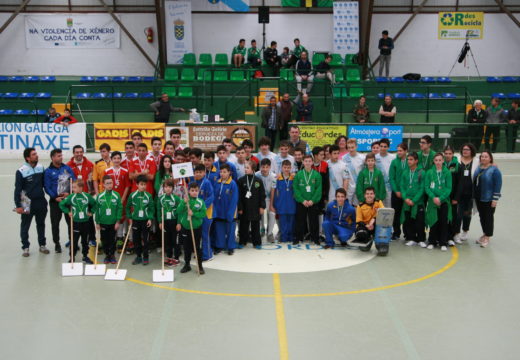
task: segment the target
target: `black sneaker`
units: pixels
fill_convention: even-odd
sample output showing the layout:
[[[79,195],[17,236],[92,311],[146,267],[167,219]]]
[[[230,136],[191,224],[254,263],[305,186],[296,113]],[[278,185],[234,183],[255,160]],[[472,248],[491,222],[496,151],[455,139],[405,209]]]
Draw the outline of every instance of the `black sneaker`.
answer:
[[[132,265],[137,265],[142,263],[143,261],[142,257],[138,256],[137,256],[132,263]]]
[[[326,245],[325,244],[324,249],[329,249],[334,248],[334,246]]]
[[[231,249],[227,251],[228,256],[229,255],[233,255],[234,254],[234,250]]]
[[[181,271],[179,272],[184,273],[191,271],[191,267],[189,265],[185,265],[181,270]]]
[[[292,242],[292,245],[298,245],[299,243],[299,241],[295,240]]]
[[[61,245],[55,245],[55,253],[62,253],[62,250]]]
[[[93,264],[93,263],[89,257],[88,256],[84,256],[86,257],[82,257],[84,258],[81,260],[87,264]]]
[[[215,249],[214,252],[215,255],[219,255],[217,254],[221,253],[222,250],[220,249]]]
[[[206,274],[205,273],[204,269],[201,267],[199,270],[199,274],[202,275]]]
[[[143,265],[148,265],[149,263],[149,259],[148,258],[144,258],[143,261]]]

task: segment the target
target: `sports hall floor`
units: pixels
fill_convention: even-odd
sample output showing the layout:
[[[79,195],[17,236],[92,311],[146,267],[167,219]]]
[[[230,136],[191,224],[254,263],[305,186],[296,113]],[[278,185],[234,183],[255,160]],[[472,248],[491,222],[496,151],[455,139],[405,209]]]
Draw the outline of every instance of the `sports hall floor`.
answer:
[[[503,197],[496,212],[496,233],[488,249],[482,249],[473,242],[481,234],[477,216],[471,227],[471,241],[447,252],[405,247],[402,241],[392,243],[389,256],[385,258],[367,256],[361,259],[358,250],[272,250],[240,250],[232,257],[220,255],[206,266],[206,275],[198,277],[196,271],[181,275],[176,267],[176,282],[154,286],[151,281],[152,269],[159,268],[159,256],[153,255],[150,266],[132,266],[127,256],[122,267],[128,269],[127,282],[105,281],[100,277],[61,278],[61,263],[69,258],[67,254],[38,254],[34,228],[31,233],[31,257],[22,259],[19,238],[19,217],[12,212],[14,173],[21,162],[1,159],[0,180],[1,225],[0,280],[0,358],[5,359],[229,359],[235,360],[316,359],[518,359],[520,352],[520,289],[517,284],[520,272],[519,216],[520,160],[499,160],[498,164],[504,175]],[[257,268],[261,271],[301,271],[281,274],[241,272]],[[53,250],[49,224],[47,231],[49,248]],[[334,270],[310,271],[328,267],[329,260]],[[62,244],[66,236],[66,226],[62,225]],[[240,271],[218,270],[214,268],[226,268]]]

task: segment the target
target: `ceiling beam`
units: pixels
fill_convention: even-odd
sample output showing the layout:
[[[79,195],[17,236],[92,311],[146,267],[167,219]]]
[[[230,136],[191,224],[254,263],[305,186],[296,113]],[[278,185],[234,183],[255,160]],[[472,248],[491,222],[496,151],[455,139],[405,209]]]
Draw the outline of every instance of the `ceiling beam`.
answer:
[[[495,0],[495,1],[503,12],[506,13],[517,26],[520,27],[520,22],[513,14],[503,3],[501,0]]]
[[[24,0],[20,5],[6,21],[2,26],[0,29],[0,34],[4,31],[17,16],[23,9],[31,0]]]

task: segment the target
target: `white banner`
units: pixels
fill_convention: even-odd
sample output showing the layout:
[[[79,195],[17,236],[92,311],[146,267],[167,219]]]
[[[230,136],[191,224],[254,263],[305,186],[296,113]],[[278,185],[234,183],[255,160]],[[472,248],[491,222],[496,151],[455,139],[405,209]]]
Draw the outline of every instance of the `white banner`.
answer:
[[[120,48],[120,28],[111,16],[107,14],[49,14],[47,15],[25,15],[25,30],[26,48]]]
[[[77,123],[66,127],[60,124],[48,123],[0,123],[0,155],[4,155],[13,154],[20,158],[24,149],[28,147],[34,147],[38,153],[47,153],[56,148],[59,148],[66,152],[71,152],[74,145],[80,145],[86,147],[86,123]]]
[[[193,53],[192,34],[191,9],[191,1],[165,1],[165,19],[167,58],[168,64],[178,64],[182,63],[183,55],[186,53]]]
[[[201,11],[214,12],[218,11],[233,12],[248,12],[249,10],[250,0],[191,0],[193,11]]]
[[[347,54],[357,54],[359,50],[359,5],[357,1],[333,1],[333,53],[339,54],[344,57]]]

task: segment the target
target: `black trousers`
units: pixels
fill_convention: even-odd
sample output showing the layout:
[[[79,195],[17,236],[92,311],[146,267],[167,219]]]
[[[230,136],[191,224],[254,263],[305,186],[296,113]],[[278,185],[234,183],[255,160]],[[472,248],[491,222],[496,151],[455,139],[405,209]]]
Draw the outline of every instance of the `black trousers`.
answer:
[[[295,55],[291,55],[286,65],[286,67],[290,68],[290,67],[294,66],[299,59]]]
[[[495,152],[497,148],[500,137],[500,126],[494,125],[487,125],[486,129],[485,138],[485,149],[491,149],[492,152]],[[492,135],[493,139],[493,143],[491,146],[490,141]]]
[[[266,63],[273,68],[273,74],[274,76],[278,76],[281,65],[281,60],[280,56],[277,56],[273,58],[275,59],[266,59]]]
[[[393,222],[393,236],[398,237],[400,237],[401,233],[401,229],[400,218],[403,205],[403,199],[396,196],[395,192],[392,192],[391,197],[391,207],[395,210]],[[404,232],[405,234],[405,238],[406,236],[406,232]]]
[[[485,236],[492,237],[494,230],[494,218],[495,208],[491,206],[491,202],[482,202],[476,199],[476,203],[479,214],[481,226]]]
[[[66,222],[68,230],[68,238],[70,242],[70,217],[67,213],[63,213],[59,207],[59,203],[54,200],[50,200],[49,204],[50,210],[50,215],[52,235],[55,246],[60,246],[60,222],[62,218],[62,215],[64,215]]]
[[[296,212],[296,235],[295,242],[303,241],[305,234],[305,225],[308,221],[308,227],[310,234],[310,240],[315,242],[319,242],[319,222],[320,208],[319,204],[315,204],[309,207],[305,207],[302,203],[297,203]]]
[[[266,128],[265,131],[265,136],[269,138],[271,141],[271,149],[274,150],[276,144],[277,130],[274,130]]]
[[[411,218],[411,211],[405,211],[405,220],[403,224],[403,230],[407,237],[407,240],[418,242],[425,242],[425,215],[424,206],[418,206],[417,214],[415,219]]]
[[[89,231],[89,226],[88,221],[84,222],[73,222],[73,246],[73,256],[74,258],[78,250],[79,241],[81,237],[81,243],[82,253],[84,257],[88,257],[89,243],[88,235]]]
[[[483,133],[483,126],[470,126],[468,130],[469,138],[469,142],[472,143],[475,147],[477,152],[478,152],[481,145],[482,139],[484,134]]]
[[[516,148],[516,142],[518,134],[518,125],[514,124],[509,124],[506,129],[507,148],[507,152],[514,153]]]
[[[180,235],[183,243],[184,255],[185,266],[190,266],[191,257],[194,250],[193,247],[193,242],[190,229],[181,228]],[[197,255],[199,269],[202,269],[202,251],[201,244],[202,230],[202,226],[193,230]]]
[[[462,231],[466,232],[469,231],[471,221],[472,217],[473,199],[471,195],[461,196],[458,203],[457,208],[457,219],[460,225],[462,223]],[[461,231],[456,231],[459,232]]]
[[[438,219],[436,223],[430,228],[430,232],[428,242],[432,245],[447,246],[449,226],[448,228],[448,206],[451,206],[447,203],[442,203],[440,207],[437,210],[437,215]]]
[[[288,131],[288,123],[284,123],[284,124],[280,131],[280,140],[287,140],[289,138]]]
[[[449,224],[449,233],[448,240],[453,240],[455,235],[460,232],[461,221],[460,220],[457,213],[458,209],[458,205],[452,205],[450,199],[450,205],[448,205],[452,207],[452,219],[450,223]]]
[[[260,220],[249,220],[242,217],[239,222],[239,244],[246,245],[250,240],[254,246],[261,245],[260,230]]]
[[[164,220],[164,238],[165,254],[168,259],[174,257],[178,260],[180,256],[181,252],[181,246],[180,239],[176,227],[178,222],[174,219],[170,220]]]
[[[95,218],[91,217],[89,219],[89,240],[91,241],[95,241],[96,239],[96,230],[95,226],[94,219]]]
[[[35,218],[38,237],[38,242],[39,246],[46,246],[45,227],[45,221],[47,214],[47,207],[35,208],[33,203],[29,214],[22,214],[21,217],[20,235],[22,244],[22,249],[29,248],[30,244],[29,239],[29,231],[30,227],[33,217]]]
[[[106,256],[113,256],[115,252],[116,233],[115,228],[115,224],[108,225],[100,224],[100,235],[103,248],[104,252]],[[90,229],[90,223],[89,226]]]
[[[132,234],[135,252],[136,255],[145,259],[149,259],[149,227],[147,227],[147,220],[133,220],[132,224],[132,228],[133,232]]]

